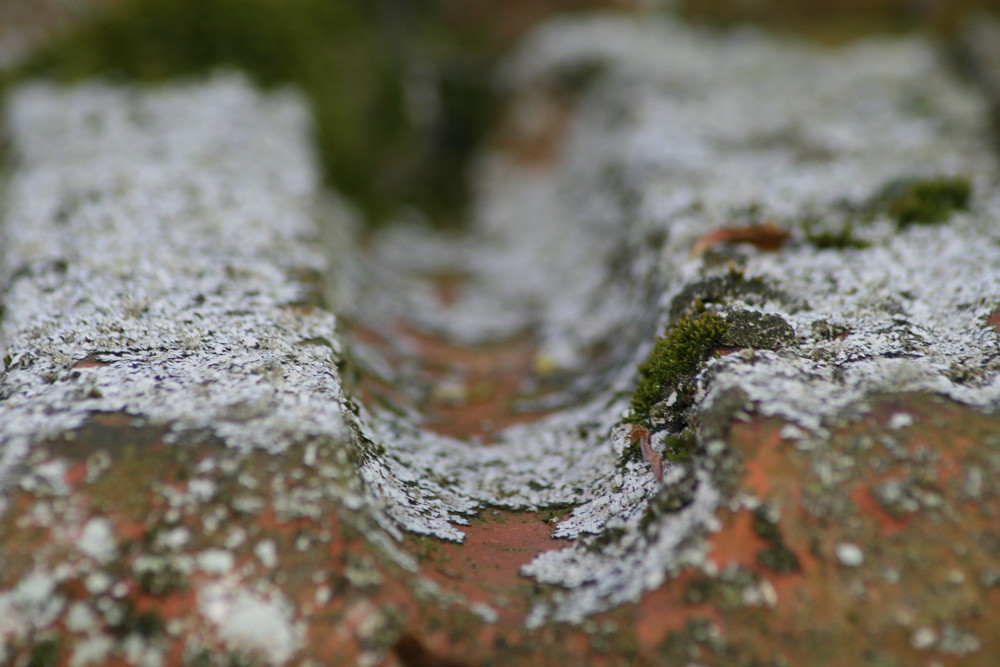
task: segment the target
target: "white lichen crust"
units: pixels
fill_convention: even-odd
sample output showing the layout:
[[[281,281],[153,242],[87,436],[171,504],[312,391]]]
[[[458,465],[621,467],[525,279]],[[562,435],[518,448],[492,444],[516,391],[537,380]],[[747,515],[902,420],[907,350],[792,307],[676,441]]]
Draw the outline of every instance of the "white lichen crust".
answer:
[[[162,645],[132,636],[123,641],[102,633],[100,625],[121,622],[125,584],[113,578],[121,551],[109,518],[77,516],[82,509],[63,503],[65,464],[32,460],[32,447],[55,438],[69,438],[96,413],[127,415],[137,427],[165,429],[165,444],[207,433],[230,449],[231,459],[208,459],[196,470],[186,493],[167,485],[152,488],[171,508],[149,554],[131,565],[137,578],[148,574],[154,583],[198,571],[219,580],[198,594],[206,641],[277,664],[288,660],[303,644],[295,608],[276,590],[263,597],[248,588],[254,577],[235,575],[233,550],[246,539],[237,527],[230,530],[224,546],[199,552],[188,528],[166,528],[185,514],[197,514],[206,534],[225,531],[219,512],[257,512],[267,498],[280,515],[308,516],[316,501],[308,489],[285,490],[279,477],[263,490],[250,476],[239,476],[247,491],[226,508],[214,506],[217,481],[239,470],[238,456],[255,450],[277,455],[305,444],[346,448],[351,436],[343,420],[344,399],[335,365],[338,339],[332,314],[299,306],[309,289],[294,276],[325,269],[315,223],[317,176],[311,157],[308,117],[298,96],[285,93],[262,96],[240,77],[226,76],[201,84],[146,91],[92,84],[71,88],[29,85],[12,94],[5,119],[16,167],[5,186],[0,268],[4,312],[0,335],[4,371],[0,383],[0,479],[40,498],[21,523],[51,529],[57,542],[38,551],[38,569],[0,597],[0,642],[23,640],[47,628],[67,603],[53,588],[75,576],[85,581],[93,603],[72,607],[72,621],[84,637],[73,652],[72,664],[103,664],[113,652],[136,664],[163,664]],[[87,459],[87,481],[98,478],[111,462],[98,451]],[[340,499],[353,510],[365,506],[357,488]]]
[[[796,436],[821,440],[835,420],[864,410],[867,395],[927,391],[992,410],[1000,406],[1000,344],[988,319],[1000,306],[1000,192],[984,100],[949,74],[929,44],[919,39],[868,41],[830,51],[748,32],[720,36],[664,21],[586,18],[548,23],[508,64],[506,79],[514,89],[548,85],[585,68],[599,73],[577,102],[568,139],[553,174],[576,219],[593,219],[597,210],[622,234],[666,237],[658,262],[665,287],[659,301],[660,325],[671,325],[669,309],[685,288],[715,276],[731,278],[735,261],[743,281],[762,279],[768,290],[752,304],[735,299],[725,307],[778,314],[795,329],[796,341],[777,350],[746,350],[709,361],[699,378],[694,413],[710,450],[718,427],[706,416],[732,413],[726,402],[740,395],[739,408],[797,423]],[[625,529],[612,545],[597,550],[585,542],[540,556],[523,571],[543,582],[560,584],[570,589],[534,609],[532,623],[548,618],[575,620],[620,601],[639,598],[679,556],[667,548],[672,530],[699,531],[685,515],[707,501],[708,482],[683,511],[663,514],[657,527],[638,532],[636,517],[650,502],[619,483],[578,508],[556,534],[576,535],[566,526]],[[883,213],[867,214],[864,208],[895,178],[968,176],[974,189],[970,207],[937,224],[900,228]],[[791,241],[774,254],[736,245],[718,260],[711,251],[691,257],[696,240],[716,228],[771,221],[791,231]],[[817,249],[806,238],[812,224],[838,229],[848,222],[867,248]],[[699,528],[707,527],[712,505],[706,503]],[[830,329],[847,336],[825,336]]]
[[[0,387],[5,417],[0,435],[4,474],[32,442],[75,428],[92,412],[124,412],[169,424],[175,432],[207,428],[236,448],[279,451],[313,433],[342,438],[341,393],[328,346],[302,344],[318,338],[337,343],[332,315],[318,311],[303,316],[290,308],[304,290],[288,273],[324,267],[323,258],[309,242],[316,234],[310,210],[317,182],[307,143],[307,120],[298,99],[288,96],[260,98],[241,80],[229,78],[208,85],[148,93],[92,85],[64,90],[36,85],[22,89],[11,100],[7,118],[19,165],[6,190],[1,264],[5,311],[0,338],[5,370]]]
[[[566,550],[545,553],[523,569],[524,574],[568,590],[536,605],[528,621],[575,620],[643,595],[683,562],[699,562],[696,536],[711,528],[718,494],[706,475],[678,511],[652,509],[658,488],[644,465],[617,463],[626,433],[615,430],[651,339],[650,316],[666,327],[672,302],[688,285],[733,271],[727,263],[688,254],[697,239],[713,229],[768,219],[791,231],[791,240],[772,255],[741,246],[734,256],[747,280],[762,279],[769,288],[761,300],[728,304],[780,315],[794,329],[795,341],[779,350],[748,350],[710,361],[701,376],[694,414],[709,414],[735,392],[745,399],[740,407],[788,420],[797,437],[822,438],[833,420],[864,409],[864,398],[874,393],[929,391],[982,407],[996,406],[1000,391],[996,334],[985,321],[1000,305],[996,170],[987,140],[985,104],[946,72],[927,43],[918,39],[865,42],[832,52],[749,33],[720,36],[662,21],[599,18],[550,22],[511,59],[504,73],[517,104],[534,105],[574,71],[599,72],[578,97],[558,159],[543,169],[498,155],[485,156],[478,168],[478,198],[472,232],[458,242],[407,227],[380,236],[364,262],[340,261],[339,308],[369,326],[404,320],[468,343],[499,340],[529,328],[540,333],[541,357],[590,383],[590,393],[571,385],[549,400],[566,408],[529,426],[510,427],[490,448],[472,447],[419,429],[420,415],[375,411],[362,426],[370,439],[386,446],[389,475],[379,465],[376,477],[407,528],[451,538],[427,522],[428,507],[411,496],[414,486],[462,523],[461,515],[485,504],[523,510],[567,502],[579,505],[553,535],[578,541]],[[898,230],[888,217],[861,211],[894,178],[969,176],[975,193],[970,210],[956,212],[943,224]],[[470,276],[456,303],[445,310],[415,276],[437,269]],[[851,221],[866,249],[820,250],[809,244],[809,224],[836,230]],[[411,377],[396,373],[375,351],[359,343],[352,348],[359,365],[391,385],[415,388]],[[676,468],[666,474],[666,495],[698,473]],[[600,341],[616,363],[595,366],[585,352]],[[400,341],[398,355],[414,354]]]

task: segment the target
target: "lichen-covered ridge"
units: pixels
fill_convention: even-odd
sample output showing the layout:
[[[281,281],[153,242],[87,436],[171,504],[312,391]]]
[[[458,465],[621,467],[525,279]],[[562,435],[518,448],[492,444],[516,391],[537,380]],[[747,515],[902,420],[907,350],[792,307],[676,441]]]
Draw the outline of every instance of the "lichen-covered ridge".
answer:
[[[294,94],[261,94],[236,75],[154,91],[101,85],[23,87],[13,95],[6,120],[19,161],[6,190],[0,261],[4,311],[0,329],[0,467],[6,505],[0,531],[0,657],[21,661],[168,663],[416,660],[459,655],[512,661],[524,647],[596,662],[598,641],[613,641],[614,656],[737,664],[736,658],[809,660],[808,637],[836,647],[852,627],[838,616],[826,636],[798,618],[841,610],[878,628],[863,639],[903,661],[926,650],[973,660],[996,645],[972,612],[995,598],[985,517],[997,509],[995,412],[1000,402],[1000,232],[997,164],[985,145],[985,103],[943,69],[922,40],[871,41],[830,53],[764,36],[704,34],[673,22],[592,17],[551,23],[531,38],[501,72],[514,100],[511,115],[565,102],[565,74],[598,63],[574,94],[555,150],[542,164],[517,153],[539,127],[514,125],[508,140],[480,158],[473,227],[459,239],[403,225],[360,240],[346,208],[320,194],[306,137],[308,121]],[[489,541],[491,531],[533,539],[500,591],[461,549],[518,549]],[[967,545],[942,572],[948,607],[935,617],[933,588],[919,588],[920,566],[949,542]],[[662,484],[627,450],[633,422],[643,422],[668,460]],[[894,627],[853,603],[869,593],[913,602]],[[483,410],[468,441],[434,424],[453,409]],[[941,414],[956,422],[954,449],[937,440],[922,442],[909,435]],[[761,245],[711,233],[721,228],[760,229],[766,221],[787,230]],[[816,229],[849,230],[841,243],[816,243]],[[483,353],[509,355],[511,369],[483,365]],[[542,511],[558,543],[534,534]],[[947,541],[919,541],[936,521]]]

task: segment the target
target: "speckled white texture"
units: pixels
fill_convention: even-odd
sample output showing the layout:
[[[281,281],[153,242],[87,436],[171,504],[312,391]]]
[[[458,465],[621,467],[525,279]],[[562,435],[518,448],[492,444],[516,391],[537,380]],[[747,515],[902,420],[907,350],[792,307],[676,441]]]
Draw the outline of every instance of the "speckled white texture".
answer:
[[[292,273],[326,268],[316,237],[317,178],[309,146],[309,122],[300,99],[289,93],[261,95],[239,76],[222,76],[202,84],[143,91],[92,84],[69,88],[28,85],[11,94],[5,120],[17,166],[4,188],[0,237],[0,296],[5,310],[0,327],[0,481],[51,496],[65,495],[65,465],[56,461],[21,467],[35,443],[70,433],[95,412],[128,413],[140,424],[166,424],[166,443],[211,433],[235,456],[257,448],[276,454],[307,440],[334,448],[347,446],[351,435],[342,417],[344,399],[335,367],[338,339],[332,314],[293,307],[305,292]],[[251,649],[275,665],[287,660],[302,642],[294,607],[276,591],[263,596],[235,585],[200,591],[216,637],[236,651]],[[54,516],[42,500],[27,518],[52,528],[56,544],[39,558],[78,574],[96,600],[120,599],[128,590],[104,570],[119,551],[109,519],[77,516],[82,507]],[[41,570],[0,595],[0,640],[21,639],[52,624],[64,599],[50,594],[42,605],[28,598],[36,583],[62,580]],[[180,526],[162,531],[154,547],[166,555],[136,562],[137,571],[169,567],[188,574],[196,567],[217,581],[234,570],[234,555],[221,547],[190,556],[191,531]],[[153,645],[98,633],[79,642],[71,658],[73,664],[104,664],[112,651],[139,665],[163,660]],[[165,485],[155,490],[170,502],[167,525],[217,493],[213,481],[195,477],[186,493]],[[302,514],[316,508],[291,490],[271,494],[278,512]],[[262,489],[233,501],[236,511],[260,509]],[[343,500],[354,510],[365,508],[365,498],[351,494]],[[100,474],[100,457],[89,458],[88,473]],[[230,535],[225,544],[235,548],[246,536]]]
[[[279,451],[310,435],[346,436],[341,415],[341,392],[328,347],[302,343],[320,337],[335,345],[334,320],[328,313],[294,314],[284,306],[302,296],[287,271],[323,267],[323,259],[309,242],[316,235],[310,209],[317,184],[307,142],[307,120],[299,100],[287,94],[260,97],[239,78],[221,78],[208,85],[144,93],[92,85],[68,90],[32,85],[13,95],[6,118],[20,163],[7,188],[0,255],[0,277],[6,314],[0,326],[0,351],[7,369],[0,382],[4,418],[0,424],[0,476],[22,457],[30,443],[74,428],[94,411],[124,412],[171,425],[173,432],[208,429],[234,447]],[[104,365],[73,369],[75,362],[93,359]]]
[[[612,529],[624,531],[622,536],[604,547],[580,542],[568,549],[542,553],[522,569],[522,573],[543,583],[561,586],[567,590],[555,594],[551,601],[536,603],[527,620],[529,627],[536,627],[546,620],[580,622],[595,611],[608,609],[623,603],[637,601],[643,593],[656,588],[665,580],[668,571],[694,559],[699,552],[695,549],[684,550],[692,538],[716,526],[712,517],[718,501],[718,493],[705,475],[701,475],[690,503],[678,511],[656,517],[643,527],[644,513],[658,484],[651,491],[647,471],[637,472],[633,463],[628,472],[606,486],[598,501],[579,506],[569,520],[560,525],[556,532],[558,536],[577,537],[581,529],[596,532]],[[680,476],[694,474],[689,470],[671,468],[665,476],[665,485],[677,484]]]
[[[787,293],[807,295],[810,308],[793,314],[776,307],[804,338],[813,322],[821,317],[851,330],[843,341],[808,341],[787,352],[757,354],[752,364],[738,356],[713,363],[707,402],[734,386],[746,392],[763,414],[779,416],[819,433],[825,432],[825,419],[875,393],[908,392],[934,392],[973,405],[995,408],[1000,400],[1000,350],[997,335],[985,322],[1000,304],[1000,199],[985,200],[982,207],[968,214],[956,214],[947,225],[908,229],[863,252],[831,253],[801,248],[784,258],[760,256],[749,264],[754,275],[766,276]],[[989,186],[980,178],[980,191]]]
[[[716,227],[748,223],[739,211],[755,205],[760,215],[792,229],[792,242],[778,254],[745,250],[746,277],[762,277],[792,299],[763,303],[762,310],[781,314],[795,329],[798,344],[777,352],[743,352],[712,361],[700,380],[697,410],[704,413],[732,390],[743,391],[757,412],[784,418],[819,437],[844,409],[864,410],[864,397],[881,392],[929,391],[991,409],[1000,403],[1000,345],[985,320],[1000,304],[1000,192],[984,102],[946,73],[928,43],[916,39],[869,41],[831,52],[749,32],[718,36],[664,21],[584,18],[549,22],[510,62],[504,75],[515,89],[550,80],[582,64],[599,63],[604,72],[576,108],[568,141],[556,170],[565,194],[585,216],[601,209],[627,234],[660,229],[668,235],[659,262],[666,287],[660,297],[662,323],[670,300],[689,283],[728,271],[687,255],[695,239]],[[640,594],[661,581],[663,569],[684,556],[671,549],[671,540],[711,526],[711,487],[705,485],[685,511],[661,516],[647,541],[634,525],[649,496],[622,475],[596,494],[555,531],[566,536],[624,525],[626,533],[599,556],[581,545],[539,556],[522,571],[541,581],[565,585],[567,592],[533,609],[530,624],[549,618],[574,620]],[[972,176],[975,194],[971,211],[955,213],[946,224],[897,231],[884,217],[855,225],[856,233],[873,244],[868,250],[818,251],[804,242],[801,220],[814,216],[835,227],[849,218],[840,202],[862,204],[892,178],[956,174]],[[822,320],[850,329],[846,340],[816,340],[811,325]],[[615,197],[631,201],[616,208]]]
[[[387,447],[388,471],[375,464],[363,474],[391,500],[387,511],[408,529],[448,537],[440,510],[407,500],[416,487],[462,522],[461,514],[485,503],[522,510],[562,502],[581,503],[554,534],[571,539],[613,527],[625,535],[603,550],[583,545],[546,553],[524,568],[523,573],[568,590],[534,609],[529,624],[552,618],[577,621],[657,586],[668,567],[684,557],[685,539],[712,526],[716,493],[706,478],[685,510],[655,518],[644,535],[636,527],[657,487],[644,465],[617,469],[608,434],[624,410],[636,363],[644,357],[650,337],[643,319],[651,313],[665,321],[665,306],[685,285],[718,271],[687,255],[694,239],[717,226],[746,224],[737,211],[752,205],[793,230],[793,242],[779,254],[747,253],[747,276],[762,276],[795,299],[762,306],[787,318],[800,344],[779,352],[740,353],[711,362],[701,381],[699,408],[704,410],[734,387],[746,393],[758,411],[798,423],[797,437],[824,433],[826,420],[874,392],[929,390],[982,406],[995,405],[998,395],[996,337],[982,320],[1000,300],[996,214],[1000,203],[987,195],[997,175],[986,141],[984,104],[945,73],[927,43],[917,40],[874,41],[831,52],[746,32],[726,37],[707,35],[660,20],[602,19],[555,20],[537,32],[504,71],[514,91],[541,85],[582,64],[599,62],[604,73],[578,103],[559,162],[547,171],[519,167],[495,156],[482,161],[473,232],[459,242],[405,229],[381,236],[359,278],[353,304],[349,288],[343,307],[388,322],[400,317],[467,342],[503,338],[529,325],[541,333],[542,355],[602,388],[549,418],[505,431],[499,446],[472,447],[421,431],[412,424],[420,417],[365,413],[365,435]],[[855,230],[874,245],[867,251],[816,251],[803,242],[800,221],[809,215],[842,223],[841,199],[862,203],[891,179],[904,176],[970,174],[977,194],[972,211],[955,215],[949,224],[896,233],[889,221],[879,218]],[[451,269],[473,276],[456,304],[444,311],[430,293],[411,288],[413,272]],[[619,354],[619,365],[594,373],[581,350],[603,336]],[[634,287],[657,284],[647,267],[651,253],[643,238],[659,230],[667,239],[657,263],[665,289],[659,294]],[[360,345],[358,362],[398,386],[412,386]],[[852,329],[845,341],[815,341],[810,326],[822,320]],[[959,365],[976,371],[978,379],[960,386],[943,373]],[[627,256],[630,273],[616,275],[610,267]],[[668,487],[683,472],[667,470]]]
[[[0,658],[6,658],[6,645],[9,640],[21,638],[36,630],[44,628],[53,622],[64,609],[65,599],[54,591],[58,581],[48,573],[36,570],[21,579],[12,589],[0,592]]]
[[[101,635],[96,636],[89,637],[80,642],[74,647],[73,654],[69,663],[71,667],[86,667],[90,665],[102,665],[107,664],[108,659],[114,648],[114,641],[109,637]]]
[[[615,19],[554,21],[537,33],[509,64],[505,77],[513,88],[526,88],[582,63],[599,61],[606,73],[578,105],[560,161],[549,171],[520,168],[496,156],[482,161],[473,232],[458,242],[406,227],[381,236],[356,282],[360,293],[342,307],[388,322],[400,317],[466,341],[501,338],[529,325],[541,332],[542,355],[602,388],[596,398],[529,426],[509,429],[498,447],[473,448],[419,431],[411,425],[416,416],[370,415],[364,428],[371,439],[388,445],[390,477],[379,467],[364,474],[395,501],[389,509],[406,528],[430,533],[427,518],[441,513],[401,502],[409,491],[386,480],[406,480],[445,503],[453,521],[482,502],[518,508],[595,499],[614,470],[606,435],[625,407],[635,363],[643,358],[649,337],[642,318],[657,312],[656,295],[634,287],[639,283],[652,284],[642,235],[658,229],[669,237],[659,263],[667,288],[658,296],[661,305],[704,272],[701,263],[686,258],[692,240],[713,227],[733,223],[733,210],[755,203],[779,221],[827,211],[841,197],[867,198],[889,178],[912,173],[973,173],[980,192],[995,170],[984,143],[983,105],[943,73],[927,44],[916,40],[866,43],[834,53],[746,33],[729,38],[710,37],[668,22]],[[858,232],[878,242],[868,253],[817,252],[798,244],[776,256],[750,256],[748,275],[766,275],[810,306],[791,313],[784,303],[767,304],[767,309],[785,314],[800,335],[819,318],[862,325],[870,332],[897,322],[864,306],[883,297],[874,287],[901,277],[898,293],[923,280],[916,268],[927,259],[944,269],[956,257],[927,255],[933,245],[950,244],[958,254],[986,224],[982,217],[964,236],[956,234],[962,223],[896,236],[884,220]],[[717,362],[702,398],[709,405],[718,393],[737,385],[760,400],[762,412],[782,415],[815,431],[824,418],[876,389],[906,389],[903,364],[880,360],[853,385],[840,380],[836,364],[817,364],[805,350],[759,354],[752,365],[738,354]],[[973,273],[997,262],[993,244],[981,244],[966,274],[948,276],[948,284],[977,295],[983,307],[964,314],[945,334],[952,339],[961,330],[965,348],[940,349],[939,358],[962,356],[980,367],[989,354],[989,332],[978,321],[996,290]],[[443,269],[463,271],[473,277],[452,308],[443,310],[430,294],[411,288],[413,272]],[[582,352],[588,342],[605,339],[619,352],[620,364],[595,377]],[[891,334],[857,336],[855,354],[895,354],[901,337]],[[398,386],[413,387],[359,345],[360,364]],[[941,281],[923,282],[936,300],[919,306],[940,321],[942,303],[957,296],[940,291]],[[609,269],[615,256],[628,256],[632,272],[617,276]],[[964,393],[963,398],[984,404],[993,394]],[[940,368],[929,368],[933,387],[941,386]],[[920,253],[909,240],[931,236]],[[893,273],[864,275],[865,266]],[[892,264],[895,254],[904,255],[909,265]],[[591,427],[586,438],[577,434],[584,423]],[[924,297],[911,289],[913,303]]]

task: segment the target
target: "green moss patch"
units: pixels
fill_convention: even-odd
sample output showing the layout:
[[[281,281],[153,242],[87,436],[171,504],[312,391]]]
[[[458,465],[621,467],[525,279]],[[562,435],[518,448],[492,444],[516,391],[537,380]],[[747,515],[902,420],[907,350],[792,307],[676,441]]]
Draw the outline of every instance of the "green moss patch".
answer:
[[[751,310],[734,310],[726,313],[725,320],[727,326],[726,330],[719,339],[719,344],[724,347],[766,349],[777,349],[788,345],[794,342],[795,336],[793,328],[780,315],[763,313]]]
[[[631,409],[633,420],[648,425],[650,412],[654,405],[667,398],[671,391],[684,392],[684,385],[689,384],[697,373],[702,363],[712,355],[719,346],[719,342],[728,327],[724,319],[715,313],[704,313],[695,317],[684,317],[679,320],[660,338],[656,341],[646,361],[639,366],[640,379],[632,398]],[[683,401],[691,399],[677,398]]]
[[[688,429],[678,435],[674,436],[668,436],[665,441],[663,455],[664,459],[673,463],[682,463],[690,461],[694,456],[698,448],[698,442],[694,430]]]
[[[738,300],[750,305],[759,306],[771,300],[779,301],[794,306],[786,295],[771,286],[760,277],[747,277],[739,270],[730,270],[727,274],[711,277],[686,285],[672,301],[670,307],[670,317],[672,322],[684,317],[693,317],[705,312],[708,305],[724,306]]]
[[[59,664],[62,651],[58,640],[50,638],[46,638],[39,641],[32,647],[29,659],[27,663],[29,667],[54,667]]]
[[[934,224],[946,221],[955,210],[968,210],[972,196],[972,185],[969,178],[962,176],[953,177],[907,178],[894,179],[886,184],[866,202],[851,209],[854,220],[848,220],[837,226],[810,217],[801,221],[807,243],[820,250],[837,250],[864,249],[870,247],[870,242],[856,235],[855,222],[869,222],[878,215],[887,215],[900,229],[916,224]]]
[[[693,502],[700,483],[699,479],[696,475],[690,474],[682,477],[674,483],[662,486],[659,491],[651,500],[640,520],[639,526],[642,531],[648,535],[655,531],[660,524],[659,519],[666,514],[678,512],[687,507]]]
[[[854,226],[850,221],[836,229],[817,229],[815,224],[806,223],[806,241],[814,247],[820,250],[835,250],[864,249],[870,247],[871,243],[855,235]]]
[[[756,553],[756,559],[763,566],[778,574],[784,574],[801,571],[801,564],[795,553],[786,546],[783,535],[777,521],[767,513],[766,508],[762,505],[754,511],[752,521],[752,530],[769,545]]]
[[[972,196],[972,188],[970,180],[966,177],[949,177],[904,179],[893,181],[886,185],[876,199],[876,208],[885,212],[902,228],[914,224],[932,224],[946,221],[954,210],[967,210]]]

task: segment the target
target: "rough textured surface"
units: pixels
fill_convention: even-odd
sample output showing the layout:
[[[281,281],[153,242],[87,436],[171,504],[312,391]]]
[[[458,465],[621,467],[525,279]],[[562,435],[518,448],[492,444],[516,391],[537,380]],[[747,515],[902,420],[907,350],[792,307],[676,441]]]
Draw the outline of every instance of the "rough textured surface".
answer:
[[[551,24],[531,38],[503,75],[516,96],[501,146],[481,160],[475,226],[460,240],[409,227],[360,240],[345,208],[318,193],[301,108],[291,95],[260,96],[237,77],[161,90],[23,87],[9,106],[7,121],[16,159],[4,196],[1,434],[5,511],[0,517],[0,655],[16,664],[343,661],[392,664],[663,661],[911,664],[920,659],[983,665],[996,650],[998,447],[1000,263],[1000,205],[984,100],[954,81],[920,40],[866,42],[832,53],[753,34],[710,35],[667,22],[587,19]],[[666,467],[663,484],[627,454],[630,428],[620,423],[653,337],[684,315],[715,311],[740,327],[696,373],[697,393],[673,423],[698,435],[694,459]],[[871,203],[895,178],[968,175],[973,200],[939,223],[903,229]],[[721,230],[764,226],[787,231],[765,247]],[[816,230],[841,233],[847,224],[861,243],[818,249]],[[464,429],[445,431],[434,422],[462,409],[480,410]],[[507,354],[507,372],[481,360]],[[323,301],[346,322],[339,332]],[[321,254],[316,221],[329,232]],[[662,429],[653,447],[674,446]]]
[[[61,92],[39,87],[24,89],[11,105],[8,118],[20,164],[8,187],[2,257],[5,315],[3,323],[4,477],[31,442],[78,427],[89,413],[121,411],[171,424],[172,433],[209,428],[238,447],[280,451],[309,434],[344,438],[339,382],[329,367],[337,340],[331,315],[295,308],[307,298],[307,287],[293,277],[323,266],[322,258],[305,244],[316,233],[309,208],[315,185],[308,158],[303,111],[290,97],[260,100],[238,80],[220,80],[214,85],[150,95],[93,87]],[[261,139],[246,143],[240,137],[257,134]]]

